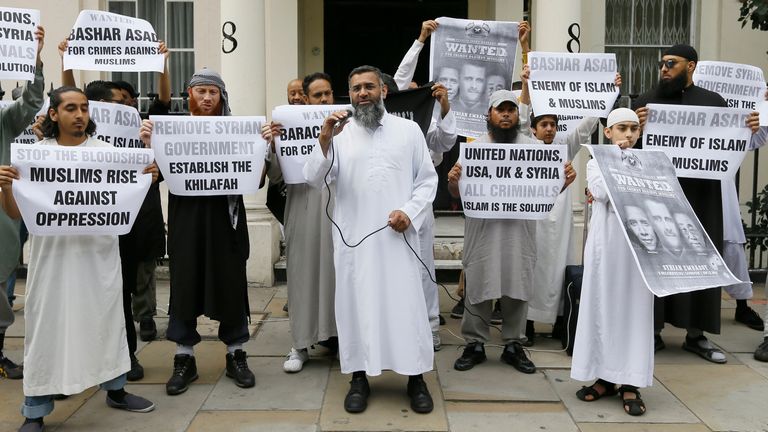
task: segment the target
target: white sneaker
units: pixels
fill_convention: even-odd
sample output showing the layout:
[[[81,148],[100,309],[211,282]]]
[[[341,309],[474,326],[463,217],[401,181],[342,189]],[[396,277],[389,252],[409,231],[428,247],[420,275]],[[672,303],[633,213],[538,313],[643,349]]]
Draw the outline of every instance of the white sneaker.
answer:
[[[433,346],[433,350],[438,352],[441,348],[441,338],[439,332],[432,332]]]
[[[290,352],[287,356],[287,360],[283,363],[283,368],[285,372],[293,373],[301,371],[304,363],[309,359],[308,351],[306,349],[298,350],[292,348]]]

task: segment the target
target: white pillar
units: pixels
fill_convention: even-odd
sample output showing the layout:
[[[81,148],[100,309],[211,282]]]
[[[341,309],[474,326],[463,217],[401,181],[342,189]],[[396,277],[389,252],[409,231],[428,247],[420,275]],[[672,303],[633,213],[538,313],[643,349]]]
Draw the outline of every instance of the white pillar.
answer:
[[[569,52],[568,47],[569,41],[572,52],[579,52],[577,42],[570,42],[573,38],[569,32],[579,35],[582,30],[581,25],[582,0],[539,0],[531,3],[532,49],[536,51],[561,52]]]
[[[234,115],[265,115],[267,111],[266,45],[265,34],[268,19],[265,14],[265,0],[228,0],[221,3],[220,27],[227,36],[222,38],[221,57],[221,74],[227,86],[230,106]],[[264,205],[266,198],[266,187],[254,195],[244,196],[250,245],[250,255],[247,265],[247,277],[249,281],[268,286],[274,283],[273,265],[279,258],[279,229],[276,222]]]

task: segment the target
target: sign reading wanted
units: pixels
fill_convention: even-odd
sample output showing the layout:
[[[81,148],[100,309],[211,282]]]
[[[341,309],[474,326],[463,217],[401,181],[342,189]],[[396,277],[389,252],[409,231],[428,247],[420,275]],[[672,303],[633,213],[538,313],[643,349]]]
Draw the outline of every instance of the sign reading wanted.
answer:
[[[40,20],[40,11],[32,9],[23,9],[0,7],[0,79],[33,81],[35,72],[38,42],[35,38],[34,33]]]
[[[648,104],[648,115],[643,135],[643,149],[660,150],[667,154],[676,170],[678,176],[683,177],[721,180],[727,178],[733,178],[748,150],[752,132],[746,125],[746,118],[751,114],[749,110],[732,108],[678,105]]]
[[[348,105],[283,105],[275,108],[272,113],[272,121],[282,124],[283,128],[280,135],[275,139],[275,149],[279,164],[283,175],[283,179],[286,184],[294,184],[305,183],[303,172],[304,165],[317,142],[324,119],[334,112],[347,109]]]
[[[440,24],[431,38],[430,81],[442,82],[446,87],[451,109],[456,117],[457,133],[462,136],[477,137],[487,132],[485,116],[488,112],[488,98],[495,90],[511,88],[518,37],[518,23],[458,19],[441,17],[436,20]]]
[[[674,168],[664,152],[641,150],[622,150],[614,145],[586,145],[600,169],[612,207],[624,227],[624,236],[629,245],[644,281],[651,292],[660,297],[715,287],[732,285],[741,282],[730,272],[699,221],[687,200],[677,179]]]
[[[159,40],[151,24],[145,20],[97,10],[82,10],[68,38],[68,46],[63,56],[63,70],[71,69],[105,71],[125,71],[136,72],[149,71],[162,72],[164,68],[164,56],[159,51]]]
[[[258,190],[266,152],[266,143],[261,136],[261,127],[265,120],[263,116],[150,116],[153,122],[152,143],[156,161],[172,194],[187,196],[214,195],[236,195],[253,193]]]
[[[617,69],[615,54],[530,52],[529,57],[530,78],[528,83],[533,111],[535,115],[551,114],[566,115],[577,115],[595,117],[606,117],[611,111],[620,91],[615,85]]]
[[[472,143],[461,143],[459,160],[462,167],[462,174],[458,184],[465,215],[470,217],[486,219],[544,219],[553,207],[565,181],[564,166],[567,155],[567,147],[558,145],[481,143],[476,141]]]
[[[764,100],[766,92],[766,83],[761,69],[754,66],[742,64],[716,61],[698,61],[692,77],[695,85],[720,94],[727,102],[729,107],[747,109],[753,111],[757,109],[757,104]]]
[[[150,149],[116,149],[112,147],[71,147],[55,145],[27,145],[15,143],[11,145],[11,162],[19,170],[20,179],[13,182],[13,193],[29,232],[34,235],[121,235],[129,232],[135,220],[152,180],[152,176],[141,172],[152,162],[153,156]]]

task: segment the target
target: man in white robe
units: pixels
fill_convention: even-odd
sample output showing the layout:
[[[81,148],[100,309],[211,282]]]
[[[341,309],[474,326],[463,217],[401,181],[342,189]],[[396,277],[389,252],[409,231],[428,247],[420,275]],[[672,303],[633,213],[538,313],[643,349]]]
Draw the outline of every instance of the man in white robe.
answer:
[[[122,303],[122,279],[117,235],[62,236],[32,236],[25,307],[25,374],[23,384],[25,399],[21,410],[26,419],[19,432],[43,431],[43,417],[54,410],[53,394],[72,395],[98,384],[107,391],[106,404],[111,407],[136,412],[148,412],[154,410],[154,404],[146,399],[125,392],[126,374],[131,368]],[[97,127],[90,118],[88,100],[81,90],[73,87],[62,87],[52,92],[50,108],[42,127],[46,139],[35,145],[106,147],[111,145],[92,137]],[[18,171],[0,166],[0,185],[3,189],[3,207],[11,217],[20,217],[10,185],[13,179],[18,179]],[[152,164],[153,181],[157,179],[157,168]]]
[[[366,410],[369,390],[366,374],[375,376],[386,370],[409,376],[408,389],[412,409],[419,413],[431,412],[434,404],[421,374],[432,370],[433,356],[430,329],[420,275],[418,231],[436,193],[437,176],[431,162],[422,132],[416,123],[387,114],[382,101],[385,91],[381,73],[376,67],[360,66],[349,74],[349,91],[355,114],[348,122],[346,111],[335,112],[324,121],[319,140],[304,168],[306,180],[317,188],[335,183],[336,201],[333,217],[338,227],[333,232],[336,279],[336,311],[341,373],[353,373],[351,386],[344,403],[346,411],[356,413]]]

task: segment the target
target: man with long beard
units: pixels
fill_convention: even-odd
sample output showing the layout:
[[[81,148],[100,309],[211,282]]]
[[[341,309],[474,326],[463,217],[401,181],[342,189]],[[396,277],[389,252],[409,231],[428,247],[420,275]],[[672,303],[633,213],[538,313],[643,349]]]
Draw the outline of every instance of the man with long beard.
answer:
[[[179,196],[169,193],[168,226],[168,247],[171,289],[167,338],[177,343],[172,375],[166,385],[166,394],[177,395],[186,391],[190,383],[198,378],[193,346],[202,340],[196,329],[198,316],[205,315],[219,322],[218,337],[227,345],[226,364],[226,375],[234,380],[239,387],[247,388],[255,386],[255,377],[248,367],[242,344],[249,340],[248,321],[249,311],[247,291],[246,264],[250,249],[243,199],[241,195],[217,196]],[[193,75],[188,86],[190,112],[194,116],[231,116],[225,84],[219,74],[205,67]],[[152,122],[145,119],[141,129],[142,140],[149,145],[151,138]]]
[[[359,413],[366,409],[369,390],[366,374],[375,376],[388,369],[409,377],[407,391],[414,412],[431,413],[434,404],[421,374],[432,370],[433,358],[431,334],[416,253],[419,249],[417,232],[431,206],[437,187],[437,179],[422,132],[416,123],[386,113],[383,102],[386,93],[380,69],[362,65],[351,72],[348,80],[351,102],[355,109],[353,118],[347,123],[348,111],[337,111],[325,119],[318,142],[303,169],[307,182],[319,188],[335,182],[336,201],[333,217],[339,228],[333,231],[336,284],[336,312],[341,372],[354,374],[343,406],[348,412]]]
[[[721,296],[719,287],[686,293],[677,294],[655,299],[655,351],[666,347],[660,335],[665,322],[688,331],[682,348],[694,353],[709,361],[716,363],[726,363],[727,359],[722,351],[713,346],[705,336],[704,332],[720,334],[720,310]],[[660,72],[660,79],[657,87],[643,94],[633,102],[632,107],[638,115],[641,128],[645,125],[648,113],[647,104],[655,103],[662,104],[728,107],[726,101],[718,94],[694,85],[692,77],[699,58],[697,52],[689,45],[680,44],[670,47],[665,51],[659,64]],[[687,199],[716,248],[723,253],[724,228],[723,223],[723,204],[720,181],[706,179],[678,178]],[[748,126],[756,133],[759,123],[757,113],[753,113],[747,121]],[[744,299],[738,307],[748,307]]]

